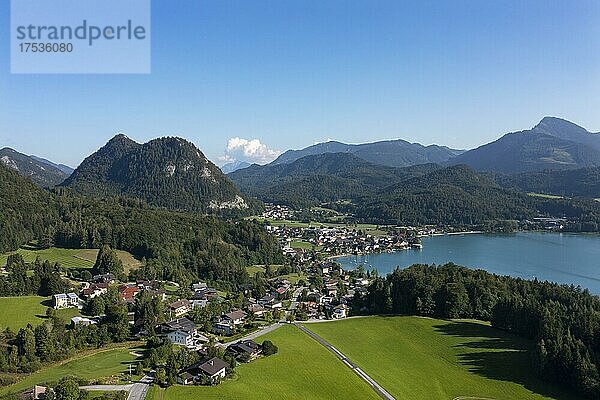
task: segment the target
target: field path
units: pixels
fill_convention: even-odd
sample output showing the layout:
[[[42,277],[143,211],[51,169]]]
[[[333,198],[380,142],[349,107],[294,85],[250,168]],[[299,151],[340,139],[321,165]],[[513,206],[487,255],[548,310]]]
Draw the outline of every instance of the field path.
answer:
[[[348,359],[345,355],[324,339],[299,323],[294,324],[302,331],[314,339],[336,355],[344,364],[358,375],[374,389],[383,399],[390,400],[394,400],[396,399],[380,385],[368,375]]]

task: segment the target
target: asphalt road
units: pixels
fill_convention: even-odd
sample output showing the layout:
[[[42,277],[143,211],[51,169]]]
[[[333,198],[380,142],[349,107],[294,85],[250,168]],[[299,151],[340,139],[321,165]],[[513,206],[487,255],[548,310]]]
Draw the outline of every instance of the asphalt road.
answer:
[[[128,384],[126,385],[96,385],[84,386],[80,386],[80,389],[88,391],[130,391],[134,385],[135,384]]]
[[[129,392],[128,400],[144,400],[148,391],[150,383],[152,383],[154,379],[154,371],[146,375],[136,383],[124,385],[101,385],[81,386],[80,389],[91,391],[125,391]]]
[[[261,336],[271,332],[283,326],[284,323],[278,322],[267,326],[263,328],[253,332],[243,337],[233,341],[221,344],[219,344],[223,347],[229,346],[231,344],[237,343],[244,340],[253,340]]]
[[[336,355],[347,367],[351,369],[373,388],[383,399],[390,400],[394,400],[396,399],[374,380],[358,367],[353,363],[342,353],[332,345],[321,337],[298,323],[295,325],[302,331],[306,333]]]

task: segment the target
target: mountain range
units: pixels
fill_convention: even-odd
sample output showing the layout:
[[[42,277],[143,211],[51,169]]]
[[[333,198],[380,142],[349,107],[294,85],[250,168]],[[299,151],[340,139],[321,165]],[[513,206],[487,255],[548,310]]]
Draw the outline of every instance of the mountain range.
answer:
[[[557,170],[600,166],[600,133],[592,133],[573,123],[562,119],[551,117],[545,117],[533,129],[506,134],[497,140],[461,154],[447,161],[447,165],[466,164],[480,171],[489,171],[505,173],[515,173],[537,171],[548,169]]]
[[[357,199],[366,195],[371,195],[386,186],[400,183],[407,178],[417,176],[427,172],[441,168],[438,164],[423,164],[409,167],[397,168],[371,163],[351,153],[324,153],[302,157],[288,164],[270,164],[265,166],[255,165],[234,172],[228,175],[243,192],[267,202],[284,203],[296,207],[312,206],[325,202],[338,201],[344,199]]]
[[[0,162],[22,175],[31,178],[32,181],[38,185],[45,188],[51,188],[63,182],[73,170],[64,165],[58,165],[39,157],[34,156],[30,156],[20,153],[13,149],[6,147],[0,150]]]
[[[254,204],[252,198],[273,202],[281,202],[300,207],[345,199],[361,200],[393,191],[408,180],[448,167],[465,164],[478,172],[484,172],[501,186],[511,190],[528,191],[574,197],[598,197],[597,170],[600,166],[600,136],[566,120],[546,116],[532,129],[507,134],[495,141],[468,151],[434,145],[426,146],[401,140],[391,140],[360,144],[349,144],[333,141],[313,145],[301,150],[288,150],[268,165],[252,165],[239,161],[224,165],[221,170],[208,160],[195,145],[181,138],[167,137],[140,144],[123,135],[117,135],[98,151],[86,158],[76,170],[35,156],[28,156],[8,148],[0,149],[0,161],[42,187],[49,188],[60,185],[81,194],[97,196],[124,196],[140,198],[151,204],[171,209],[206,212],[247,209]],[[222,171],[229,172],[228,178]]]
[[[391,140],[360,144],[347,144],[335,141],[330,141],[313,145],[300,150],[289,150],[283,153],[275,160],[270,164],[287,164],[306,156],[328,153],[350,153],[358,157],[375,164],[379,164],[394,167],[401,167],[420,164],[433,163],[442,163],[465,151],[448,148],[444,146],[432,145],[426,146],[416,143],[412,143],[399,139],[396,140]]]
[[[81,194],[97,196],[112,196],[119,195],[140,198],[151,204],[169,209],[206,212],[211,211],[240,210],[249,208],[249,203],[229,179],[190,142],[178,137],[166,137],[152,140],[144,144],[140,144],[120,133],[111,139],[107,144],[85,159],[77,168],[61,185]]]

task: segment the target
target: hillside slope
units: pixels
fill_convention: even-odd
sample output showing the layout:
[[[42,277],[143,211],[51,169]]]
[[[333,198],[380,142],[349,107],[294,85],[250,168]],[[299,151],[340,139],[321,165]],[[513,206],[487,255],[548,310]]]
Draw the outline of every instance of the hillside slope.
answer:
[[[7,147],[0,150],[0,163],[14,170],[23,176],[28,177],[35,183],[40,186],[46,188],[51,188],[63,182],[69,175],[47,160],[42,161],[38,157],[26,155]]]
[[[396,168],[370,163],[350,153],[325,153],[314,155],[306,156],[288,164],[253,165],[247,168],[233,172],[229,176],[244,193],[268,202],[284,203],[296,207],[308,206],[345,199],[355,199],[374,194],[382,188],[393,183],[399,183],[405,179],[439,168],[433,164],[401,168]]]
[[[600,166],[600,135],[588,132],[583,128],[567,121],[551,117],[546,117],[532,129],[507,134],[495,141],[466,152],[448,161],[447,165],[466,164],[480,171],[490,171],[508,173],[539,171],[546,169],[558,170]]]

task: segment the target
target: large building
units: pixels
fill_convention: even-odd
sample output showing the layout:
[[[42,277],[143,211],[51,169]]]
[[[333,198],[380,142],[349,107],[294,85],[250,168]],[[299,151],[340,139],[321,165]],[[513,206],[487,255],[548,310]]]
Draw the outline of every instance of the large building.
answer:
[[[56,294],[52,296],[53,304],[53,308],[58,309],[75,307],[79,307],[80,300],[76,293],[61,293],[60,294]]]
[[[170,321],[161,325],[160,327],[160,332],[164,333],[169,340],[174,344],[185,346],[191,348],[198,348],[202,343],[209,342],[208,338],[198,333],[195,323],[189,319],[184,317]]]

